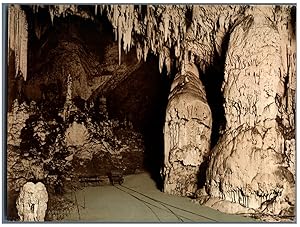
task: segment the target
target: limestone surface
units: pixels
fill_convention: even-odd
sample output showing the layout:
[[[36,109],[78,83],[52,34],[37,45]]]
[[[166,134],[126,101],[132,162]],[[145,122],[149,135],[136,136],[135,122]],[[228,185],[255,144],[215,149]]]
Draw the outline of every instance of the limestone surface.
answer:
[[[186,65],[187,73],[184,75],[178,74],[175,78],[172,84],[166,114],[166,120],[164,128],[164,132],[165,146],[163,175],[164,179],[164,191],[171,194],[186,196],[194,194],[197,189],[199,171],[200,165],[205,161],[210,150],[210,142],[211,126],[212,122],[210,109],[207,103],[204,88],[199,78],[198,70],[194,64]]]

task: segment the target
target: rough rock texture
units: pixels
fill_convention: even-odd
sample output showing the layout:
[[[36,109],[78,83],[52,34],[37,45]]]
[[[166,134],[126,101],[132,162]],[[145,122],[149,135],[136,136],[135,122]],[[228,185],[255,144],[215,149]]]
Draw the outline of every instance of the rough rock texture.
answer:
[[[227,122],[225,132],[213,151],[207,174],[207,187],[209,195],[228,201],[238,203],[247,208],[252,208],[259,211],[277,214],[282,210],[295,205],[295,177],[293,168],[294,158],[293,132],[294,128],[294,115],[293,90],[295,81],[294,70],[294,40],[287,26],[292,27],[289,21],[290,9],[283,8],[279,14],[276,7],[251,7],[245,12],[246,18],[237,25],[231,34],[226,58],[225,77],[223,85],[225,114]],[[278,30],[278,26],[288,34],[288,38],[283,37],[283,32]],[[280,20],[286,26],[276,24],[274,17]],[[288,100],[286,108],[282,109],[283,100]],[[282,59],[289,59],[288,63]],[[283,19],[276,16],[281,15]]]
[[[212,122],[210,109],[207,103],[204,88],[199,78],[199,74],[195,65],[191,64],[186,67],[186,74],[182,75],[178,74],[175,78],[171,88],[166,114],[166,120],[164,129],[165,151],[165,157],[163,173],[164,177],[164,191],[171,194],[175,194],[185,196],[193,195],[197,189],[199,170],[201,164],[205,161],[210,150],[210,142],[211,126]]]
[[[35,184],[31,182],[27,182],[23,187],[20,192],[18,199],[16,203],[18,211],[18,214],[20,218],[20,221],[30,222],[33,221],[44,221],[45,216],[47,208],[48,196],[48,194],[46,189],[43,183],[39,182]]]
[[[13,104],[12,111],[13,112],[8,112],[7,117],[7,131],[8,129],[7,138],[7,143],[11,145],[18,146],[20,146],[21,138],[20,139],[21,133],[21,129],[26,125],[25,123],[27,119],[28,119],[30,115],[30,111],[29,107],[25,103],[19,104],[18,100],[16,99]]]
[[[68,146],[79,146],[89,142],[89,134],[87,129],[83,123],[81,123],[73,122],[66,130],[65,134],[66,144]]]

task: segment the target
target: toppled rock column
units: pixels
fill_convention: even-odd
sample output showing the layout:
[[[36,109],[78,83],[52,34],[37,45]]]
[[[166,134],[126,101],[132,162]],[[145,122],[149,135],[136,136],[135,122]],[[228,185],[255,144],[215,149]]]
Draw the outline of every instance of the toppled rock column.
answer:
[[[19,196],[16,203],[19,217],[20,217],[20,221],[30,222],[33,221],[44,221],[45,216],[47,208],[48,196],[48,194],[46,188],[43,183],[39,182],[35,184],[31,182],[27,182],[23,187],[20,192]]]
[[[206,158],[209,152],[212,121],[211,111],[206,99],[205,90],[199,78],[199,72],[194,64],[190,64],[186,66],[186,71],[185,75],[177,74],[172,84],[169,97],[169,101],[166,112],[166,120],[164,128],[164,166],[163,170],[164,184],[164,192],[171,194],[185,196],[190,196],[194,194],[197,189],[199,170],[201,164]]]
[[[272,7],[259,8],[257,7],[249,13],[248,17],[235,28],[231,35],[226,59],[225,78],[223,85],[225,103],[226,127],[225,132],[212,152],[211,160],[208,168],[207,179],[208,193],[213,197],[239,204],[243,207],[255,209],[260,212],[264,212],[277,214],[295,205],[295,177],[289,167],[291,166],[287,157],[285,146],[286,143],[292,144],[291,140],[283,129],[282,122],[287,113],[282,110],[282,103],[288,86],[284,85],[288,80],[289,72],[284,70],[283,51],[286,47],[282,48],[282,37],[272,20],[267,18],[268,14],[272,15]],[[286,44],[295,42],[291,40]],[[290,118],[294,119],[292,113]]]

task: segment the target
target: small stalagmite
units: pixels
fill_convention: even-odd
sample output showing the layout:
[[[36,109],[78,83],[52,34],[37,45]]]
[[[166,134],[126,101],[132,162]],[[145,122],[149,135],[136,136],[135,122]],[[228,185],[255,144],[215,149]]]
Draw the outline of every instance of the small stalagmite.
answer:
[[[29,222],[40,221],[44,221],[45,216],[47,208],[48,196],[48,194],[46,188],[43,183],[39,182],[35,184],[31,182],[27,182],[23,187],[20,192],[19,196],[16,203],[17,208],[19,217],[20,217],[20,221]]]
[[[199,170],[201,164],[206,158],[210,149],[210,139],[212,123],[211,111],[207,102],[204,88],[199,78],[199,73],[195,64],[187,64],[185,75],[177,74],[172,84],[169,97],[169,101],[166,112],[166,119],[164,129],[164,135],[165,145],[164,156],[165,156],[163,173],[164,181],[164,191],[171,194],[187,196],[193,195],[197,189]]]

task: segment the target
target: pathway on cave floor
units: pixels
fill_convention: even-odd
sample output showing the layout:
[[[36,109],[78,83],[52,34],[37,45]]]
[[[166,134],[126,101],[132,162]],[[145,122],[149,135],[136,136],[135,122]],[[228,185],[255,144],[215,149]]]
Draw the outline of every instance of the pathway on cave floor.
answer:
[[[161,192],[156,188],[155,183],[147,173],[125,176],[125,180],[122,186],[117,185],[115,186],[106,185],[108,186],[87,187],[72,194],[73,201],[76,193],[78,208],[76,208],[67,216],[62,221],[83,222],[169,222],[251,222],[256,220],[236,215],[225,214],[207,207],[192,203],[189,198],[169,195]]]

